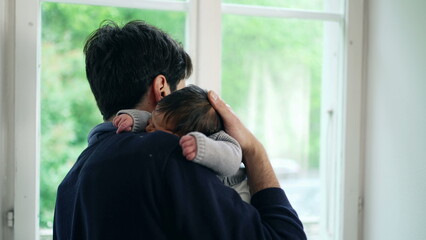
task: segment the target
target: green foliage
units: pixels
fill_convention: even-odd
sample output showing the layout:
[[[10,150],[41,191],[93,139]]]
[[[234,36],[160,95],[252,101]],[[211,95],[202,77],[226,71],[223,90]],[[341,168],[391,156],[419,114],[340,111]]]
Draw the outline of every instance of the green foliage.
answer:
[[[224,15],[222,22],[223,38],[222,94],[224,98],[233,108],[246,124],[264,144],[272,158],[288,158],[296,160],[305,168],[318,169],[319,163],[320,96],[321,84],[322,52],[322,23],[317,21],[279,19],[228,15]]]
[[[42,7],[42,60],[41,83],[41,163],[40,186],[40,228],[52,228],[53,214],[57,187],[76,160],[81,151],[87,146],[87,135],[92,128],[101,122],[102,118],[98,110],[89,86],[85,77],[83,47],[87,36],[99,26],[102,21],[106,19],[113,20],[120,25],[132,20],[143,20],[161,28],[180,41],[184,42],[185,13],[153,11],[107,7],[54,3],[43,2]]]
[[[101,117],[85,77],[83,47],[87,36],[99,26],[103,20],[110,19],[121,25],[131,20],[144,20],[162,29],[179,41],[185,42],[185,13],[118,8],[43,2],[42,7],[41,123],[41,137],[40,228],[51,228],[57,187],[76,160],[81,151],[87,146],[87,135],[91,128],[102,121]],[[320,105],[322,24],[311,21],[287,20],[223,15],[223,52],[222,95],[244,120],[252,118],[252,122],[262,124],[262,128],[252,128],[262,141],[267,141],[271,136],[258,129],[267,129],[269,123],[264,116],[252,114],[246,106],[251,101],[249,97],[255,96],[259,100],[254,106],[258,109],[267,108],[262,104],[266,95],[270,94],[276,99],[275,112],[291,111],[278,108],[292,99],[287,89],[294,85],[300,86],[298,74],[305,76],[301,80],[309,82],[308,100],[309,104],[309,139],[307,167],[317,169],[319,162],[319,111]],[[303,7],[309,9],[321,9],[322,0],[282,1],[284,7]],[[295,139],[292,143],[274,143],[273,155],[286,155],[280,150],[287,151],[300,145]],[[230,0],[225,2],[256,4],[270,6],[279,1],[271,0]],[[266,93],[260,91],[265,82],[276,88]],[[291,128],[287,126],[285,134],[294,135]],[[280,96],[280,89],[287,95]],[[281,134],[272,129],[272,133]],[[257,81],[258,86],[252,86]]]
[[[227,3],[234,4],[255,5],[259,6],[272,7],[292,8],[294,9],[315,10],[322,10],[323,8],[323,0],[278,0],[280,1],[274,0],[222,0],[222,2]]]

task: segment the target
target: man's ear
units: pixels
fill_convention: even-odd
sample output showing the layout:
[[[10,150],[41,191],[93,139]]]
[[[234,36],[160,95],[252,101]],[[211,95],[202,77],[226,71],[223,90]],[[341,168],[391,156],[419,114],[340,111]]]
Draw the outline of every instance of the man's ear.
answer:
[[[161,75],[157,75],[154,79],[152,85],[154,96],[156,103],[157,103],[163,98],[171,93],[170,88],[170,87],[165,76],[160,74]]]

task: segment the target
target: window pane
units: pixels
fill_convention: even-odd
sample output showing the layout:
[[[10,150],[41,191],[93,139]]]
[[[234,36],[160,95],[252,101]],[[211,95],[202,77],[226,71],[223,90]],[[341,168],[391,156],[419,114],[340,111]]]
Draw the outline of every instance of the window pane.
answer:
[[[290,8],[295,9],[316,10],[323,10],[324,8],[324,0],[278,0],[280,1],[274,0],[222,0],[223,3],[237,4],[248,5],[254,5],[268,7],[273,7]]]
[[[52,227],[54,208],[57,186],[76,160],[79,154],[87,145],[87,135],[92,127],[101,122],[102,118],[98,110],[85,75],[83,48],[85,40],[90,33],[98,27],[102,20],[107,19],[113,20],[121,25],[131,20],[144,20],[166,31],[179,41],[184,42],[185,30],[185,20],[186,14],[182,12],[153,11],[107,7],[42,2],[42,56],[41,79],[41,133],[40,204],[40,217],[41,239],[50,239],[51,230],[45,230]]]
[[[319,145],[320,133],[320,112],[323,36],[323,23],[316,21],[280,19],[228,15],[224,15],[222,21],[223,26],[222,93],[223,98],[229,103],[245,124],[259,139],[265,146],[281,184],[305,225],[309,239],[316,239],[319,233],[320,199],[319,170],[320,149]]]

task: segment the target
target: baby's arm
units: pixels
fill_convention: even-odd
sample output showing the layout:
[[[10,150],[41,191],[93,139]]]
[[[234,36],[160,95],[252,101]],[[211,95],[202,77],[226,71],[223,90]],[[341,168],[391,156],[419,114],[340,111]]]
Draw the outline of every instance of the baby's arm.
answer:
[[[114,126],[118,127],[117,132],[118,133],[125,131],[139,132],[144,131],[148,121],[152,114],[146,111],[133,109],[127,109],[125,110],[120,110],[117,114],[117,115],[113,120],[113,122]]]
[[[179,144],[182,146],[184,156],[188,159],[207,167],[211,169],[221,176],[229,176],[235,174],[238,170],[240,166],[242,158],[242,153],[241,148],[238,142],[223,131],[218,132],[207,137],[203,134],[198,132],[192,132],[182,137]]]

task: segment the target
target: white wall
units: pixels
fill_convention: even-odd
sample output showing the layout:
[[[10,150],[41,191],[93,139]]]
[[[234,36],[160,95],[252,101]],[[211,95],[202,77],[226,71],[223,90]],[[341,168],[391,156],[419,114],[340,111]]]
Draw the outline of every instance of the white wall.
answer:
[[[13,24],[14,24],[12,16],[10,13],[14,13],[14,0],[1,0],[0,3],[0,211],[1,215],[0,222],[0,239],[12,239],[14,229],[7,227],[6,212],[13,208],[13,200],[14,192],[13,188],[14,178],[13,147],[14,136],[13,127],[13,101],[14,95],[13,72],[13,53],[13,41],[14,37]]]
[[[363,235],[365,240],[398,240],[402,239],[419,240],[426,239],[426,38],[426,0],[366,0],[368,20],[368,39],[366,89],[365,178],[365,201]],[[0,239],[12,239],[12,229],[6,227],[5,214],[13,205],[13,175],[14,171],[13,152],[13,94],[14,90],[13,77],[13,38],[14,34],[13,25],[14,0],[0,0],[0,192],[1,196],[0,201]]]
[[[366,103],[365,187],[364,236],[364,240],[399,240],[403,239],[418,240],[426,240],[426,13],[426,0],[368,0],[367,4],[368,24],[367,78],[366,85],[367,96]]]

